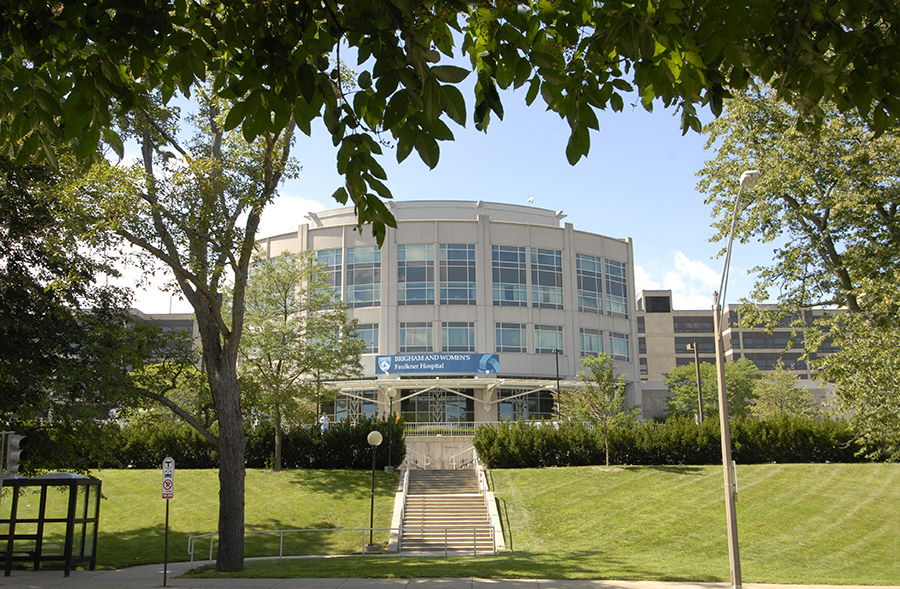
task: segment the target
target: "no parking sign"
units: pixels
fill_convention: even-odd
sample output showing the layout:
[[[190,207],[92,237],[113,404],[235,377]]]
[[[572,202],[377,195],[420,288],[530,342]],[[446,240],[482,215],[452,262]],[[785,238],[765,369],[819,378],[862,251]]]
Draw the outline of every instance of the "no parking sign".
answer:
[[[170,499],[174,497],[174,470],[175,466],[174,459],[168,457],[164,459],[162,466],[163,470],[162,493],[162,499]]]

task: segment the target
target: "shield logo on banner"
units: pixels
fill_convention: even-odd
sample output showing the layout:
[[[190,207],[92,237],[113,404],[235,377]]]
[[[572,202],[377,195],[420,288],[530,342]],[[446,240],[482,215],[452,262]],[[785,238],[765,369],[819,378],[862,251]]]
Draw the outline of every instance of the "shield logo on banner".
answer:
[[[380,357],[378,360],[378,364],[381,371],[385,373],[388,373],[391,367],[392,359],[389,355],[386,357]]]

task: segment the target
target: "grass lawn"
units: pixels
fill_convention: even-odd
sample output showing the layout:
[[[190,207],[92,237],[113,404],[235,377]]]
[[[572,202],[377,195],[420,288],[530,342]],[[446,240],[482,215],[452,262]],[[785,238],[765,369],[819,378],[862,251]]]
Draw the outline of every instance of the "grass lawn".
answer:
[[[278,472],[248,469],[246,479],[245,522],[247,530],[272,530],[326,528],[368,528],[371,502],[371,471],[327,470],[294,470]],[[103,481],[102,491],[105,498],[100,507],[101,520],[98,544],[98,566],[117,567],[163,562],[166,500],[161,499],[162,470],[106,470],[94,474]],[[184,470],[175,471],[175,498],[170,501],[169,561],[188,561],[188,536],[216,532],[218,519],[218,472],[214,470]],[[285,535],[285,554],[343,554],[360,553],[363,532],[323,533]],[[376,477],[375,527],[389,528],[398,475],[379,472]],[[246,538],[246,556],[278,555],[279,535],[249,534]],[[209,541],[198,541],[196,559],[207,559],[209,552]],[[375,532],[375,542],[387,546],[388,532]]]
[[[729,574],[721,467],[630,467],[608,470],[596,467],[491,471],[490,478],[500,506],[509,551],[493,556],[442,558],[358,557],[247,562],[243,577],[409,577],[590,578],[641,580],[728,581]],[[766,583],[849,584],[900,585],[900,464],[739,465],[738,526],[744,582]],[[288,471],[280,473],[252,470],[247,473],[247,529],[368,527],[371,471]],[[165,503],[160,497],[161,471],[105,471],[98,473],[106,500],[101,503],[100,565],[115,566],[161,561]],[[218,485],[215,471],[176,471],[176,497],[171,504],[170,560],[186,560],[187,536],[215,530]],[[288,553],[358,553],[361,541],[358,531],[345,538],[323,532],[285,547]],[[388,528],[396,475],[377,473],[376,526]],[[247,556],[277,553],[277,539],[263,547],[254,536],[248,536]],[[197,548],[205,556],[206,544]]]

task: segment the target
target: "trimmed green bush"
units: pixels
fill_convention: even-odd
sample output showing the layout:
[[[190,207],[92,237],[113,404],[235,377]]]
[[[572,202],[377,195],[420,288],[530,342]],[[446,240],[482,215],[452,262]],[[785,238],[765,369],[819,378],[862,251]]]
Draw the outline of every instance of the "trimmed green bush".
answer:
[[[741,464],[774,463],[865,462],[865,458],[858,455],[854,436],[846,421],[787,416],[763,421],[752,418],[734,418],[731,422],[733,458]],[[603,442],[598,433],[585,424],[568,422],[558,425],[550,422],[519,421],[477,428],[473,442],[481,459],[491,468],[529,468],[551,466],[573,466],[605,464]],[[613,429],[610,433],[610,461],[614,464],[647,465],[693,465],[716,464],[722,462],[719,421],[711,418],[698,425],[689,417],[675,416],[664,422],[644,421]]]

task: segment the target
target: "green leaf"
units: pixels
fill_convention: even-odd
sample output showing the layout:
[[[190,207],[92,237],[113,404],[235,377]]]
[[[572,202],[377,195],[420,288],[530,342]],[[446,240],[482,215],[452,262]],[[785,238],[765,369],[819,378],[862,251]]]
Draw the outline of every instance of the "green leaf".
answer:
[[[462,93],[457,87],[446,85],[441,87],[443,94],[441,104],[442,108],[452,120],[461,126],[465,126],[466,111],[465,100]]]
[[[471,72],[465,68],[449,65],[439,65],[431,68],[431,71],[438,80],[445,83],[456,84],[461,82],[466,79]]]
[[[368,71],[363,71],[358,78],[357,84],[362,90],[367,90],[371,87],[372,83],[371,73]]]
[[[566,153],[567,159],[570,165],[575,165],[583,156],[587,155],[590,148],[590,139],[589,132],[586,127],[578,125],[572,130],[566,149]]]
[[[243,121],[244,115],[244,103],[240,102],[234,102],[226,117],[224,124],[224,131],[230,131],[237,127]]]
[[[419,133],[416,139],[415,148],[421,159],[430,169],[434,169],[438,163],[440,152],[439,145],[435,139],[423,133]]]

